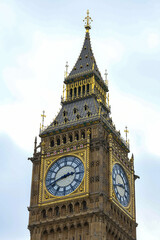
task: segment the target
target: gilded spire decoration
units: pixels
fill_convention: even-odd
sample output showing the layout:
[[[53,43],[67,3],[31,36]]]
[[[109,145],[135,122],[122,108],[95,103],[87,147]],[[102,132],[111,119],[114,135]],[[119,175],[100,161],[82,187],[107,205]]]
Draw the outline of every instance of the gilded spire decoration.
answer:
[[[104,73],[105,77],[105,83],[108,87],[108,80],[107,75],[108,77],[107,69],[105,69],[105,75]]]
[[[126,126],[124,131],[126,134],[126,143],[129,143],[128,136],[129,131],[128,130],[127,126]]]
[[[42,126],[41,127],[43,131],[44,125],[44,118],[46,117],[44,109],[42,115],[41,113],[42,121]]]
[[[68,66],[68,62],[67,60],[65,67],[66,68],[65,71],[65,77],[69,76],[68,75],[68,70],[69,64]]]
[[[87,10],[87,15],[83,21],[85,22],[86,33],[87,31],[88,33],[90,28],[91,30],[91,22],[93,21],[89,15],[89,10]]]

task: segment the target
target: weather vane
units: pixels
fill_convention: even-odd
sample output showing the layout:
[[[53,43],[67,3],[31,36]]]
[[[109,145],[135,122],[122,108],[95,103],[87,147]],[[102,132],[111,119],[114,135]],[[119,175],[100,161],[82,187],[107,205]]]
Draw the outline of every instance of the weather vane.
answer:
[[[126,126],[124,131],[126,134],[126,143],[130,142],[129,141],[127,137],[128,137],[128,133],[129,133],[127,126]]]
[[[91,22],[93,21],[89,15],[89,10],[87,10],[87,15],[83,21],[85,22],[85,26],[87,33],[89,30],[90,28],[91,30]]]
[[[42,115],[41,113],[42,121],[42,129],[43,131],[44,123],[44,118],[46,117],[44,109]]]

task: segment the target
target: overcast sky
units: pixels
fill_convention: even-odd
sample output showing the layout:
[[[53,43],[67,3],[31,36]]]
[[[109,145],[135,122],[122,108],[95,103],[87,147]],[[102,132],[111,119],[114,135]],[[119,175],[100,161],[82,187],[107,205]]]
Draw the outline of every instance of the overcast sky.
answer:
[[[0,0],[0,139],[1,159],[0,189],[1,195],[0,202],[1,210],[0,239],[7,240],[29,240],[29,231],[27,230],[28,218],[27,206],[29,206],[32,165],[27,159],[33,155],[34,136],[38,136],[41,119],[40,115],[44,109],[47,116],[44,123],[49,124],[59,111],[64,77],[65,61],[69,61],[69,70],[71,70],[77,59],[83,44],[85,32],[83,20],[88,9],[93,20],[90,32],[92,47],[99,69],[103,75],[107,68],[108,74],[112,117],[117,129],[121,131],[121,135],[125,138],[124,129],[128,125],[131,152],[135,157],[135,172],[142,178],[136,181],[136,196],[137,218],[138,225],[137,234],[139,240],[158,240],[160,235],[160,189],[159,184],[160,158],[160,145],[159,141],[160,131],[160,73],[160,1],[156,0],[111,0],[88,1],[56,0]]]

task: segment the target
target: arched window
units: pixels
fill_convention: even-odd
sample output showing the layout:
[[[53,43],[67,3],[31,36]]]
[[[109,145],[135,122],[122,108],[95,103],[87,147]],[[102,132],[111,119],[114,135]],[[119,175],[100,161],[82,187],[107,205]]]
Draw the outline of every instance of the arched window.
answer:
[[[84,110],[86,111],[88,108],[87,104],[84,105]]]
[[[66,206],[64,204],[61,208],[61,214],[64,215],[66,214]]]
[[[61,228],[59,226],[57,229],[57,232],[61,233],[59,232],[61,232]]]
[[[42,240],[47,240],[48,238],[48,232],[45,230],[42,234]]]
[[[57,207],[59,206],[55,207],[55,216],[59,216],[59,207]]]
[[[76,117],[78,121],[80,118],[80,114],[77,114]]]
[[[86,132],[82,131],[81,136],[84,140],[85,137],[85,133]]]
[[[50,146],[53,147],[54,147],[54,140],[52,139],[50,143]]]
[[[74,208],[76,213],[78,213],[80,211],[79,202],[76,202]]]
[[[73,110],[74,115],[75,114],[77,113],[77,109],[75,107]]]
[[[68,118],[66,116],[64,119],[65,124],[66,123],[68,122]]]
[[[52,215],[52,208],[49,208],[48,213],[49,217],[53,216]]]
[[[89,110],[87,113],[88,118],[89,117],[91,116],[91,112]]]
[[[78,140],[79,140],[79,134],[77,132],[75,135],[75,139]]]
[[[68,208],[70,213],[73,213],[73,205],[71,204],[69,204]]]
[[[81,87],[79,85],[78,90],[78,94],[80,97],[81,93]]]
[[[72,135],[69,135],[69,141],[72,142],[73,140]]]
[[[46,210],[44,208],[41,213],[42,217],[45,218],[46,218]]]
[[[87,209],[87,205],[86,201],[83,201],[82,204],[82,209],[85,210]]]
[[[63,114],[64,117],[67,116],[67,110],[66,112],[64,109]]]
[[[66,144],[66,136],[64,136],[63,139],[63,143]]]

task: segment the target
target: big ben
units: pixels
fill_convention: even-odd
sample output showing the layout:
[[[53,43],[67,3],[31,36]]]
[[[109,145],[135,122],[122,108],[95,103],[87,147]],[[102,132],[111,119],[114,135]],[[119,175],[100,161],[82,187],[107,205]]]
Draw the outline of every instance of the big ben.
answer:
[[[28,227],[30,231],[30,240],[136,240],[136,235],[135,192],[134,156],[128,158],[129,149],[129,145],[128,141],[123,139],[113,123],[111,116],[111,109],[109,103],[109,93],[107,79],[103,79],[99,70],[92,50],[90,38],[91,20],[88,10],[85,20],[85,36],[83,46],[77,61],[70,73],[66,70],[60,111],[51,124],[46,128],[42,125],[40,132],[40,144],[37,145],[37,138],[35,142],[33,157],[29,158],[33,164],[31,190],[31,197],[29,211],[29,223]]]

